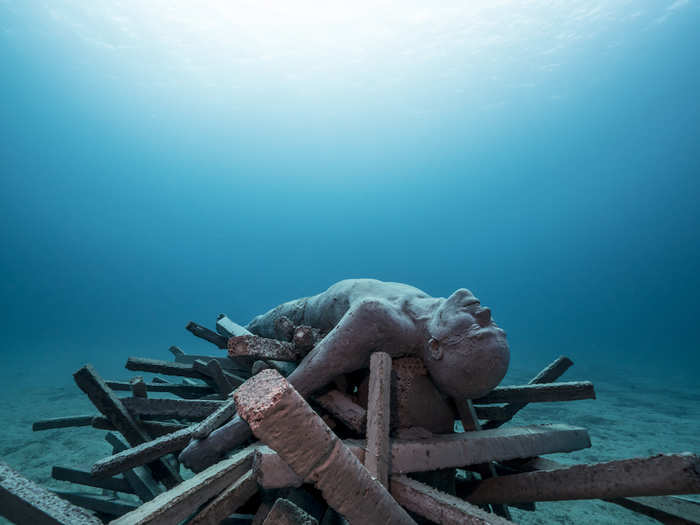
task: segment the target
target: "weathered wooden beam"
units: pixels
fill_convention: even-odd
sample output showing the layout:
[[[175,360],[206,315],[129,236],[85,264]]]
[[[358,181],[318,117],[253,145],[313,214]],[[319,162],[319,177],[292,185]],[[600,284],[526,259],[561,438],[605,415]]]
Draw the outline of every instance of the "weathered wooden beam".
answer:
[[[146,468],[142,466],[137,466],[132,469],[125,470],[123,474],[124,478],[132,488],[134,493],[144,502],[151,500],[158,494],[162,492],[161,488]],[[105,439],[113,448],[113,452],[118,453],[127,450],[128,446],[122,439],[115,434],[109,432],[105,435]]]
[[[228,340],[228,355],[233,358],[240,357],[250,357],[259,359],[295,362],[301,359],[302,356],[293,343],[260,337],[255,335],[243,335],[232,337]]]
[[[216,400],[199,400],[165,399],[149,398],[145,399],[137,398],[123,398],[122,401],[125,407],[132,413],[142,418],[155,419],[166,419],[199,420],[203,419],[219,408],[224,401]]]
[[[649,497],[639,497],[607,499],[605,501],[624,507],[635,512],[643,514],[655,519],[665,524],[681,525],[694,524],[700,524],[700,501],[690,499],[677,496],[651,496]]]
[[[187,364],[140,357],[129,357],[125,366],[128,370],[148,372],[174,376],[178,376],[204,380],[208,380],[210,377],[195,370],[191,364]]]
[[[499,461],[515,457],[531,457],[531,450],[546,449],[545,453],[568,452],[590,447],[590,439],[585,429],[566,425],[546,425],[540,426],[511,427],[504,429],[463,433],[416,440],[393,439],[391,446],[391,474],[419,472],[481,464],[491,461]],[[280,457],[267,447],[261,447],[256,455],[259,483],[266,489],[300,486],[303,481]],[[361,440],[345,440],[344,444],[360,461],[364,461],[365,442]]]
[[[510,386],[496,388],[484,397],[473,400],[474,404],[507,403],[557,402],[590,399],[595,399],[595,391],[592,383],[588,381],[580,381],[576,382],[567,382]]]
[[[88,472],[76,469],[58,466],[53,466],[51,474],[52,478],[61,481],[67,481],[73,483],[119,492],[135,494],[133,487],[123,478],[113,477],[108,478],[96,479]]]
[[[253,335],[246,328],[236,323],[230,319],[224,314],[219,314],[217,318],[216,329],[218,333],[226,338],[243,335]]]
[[[251,468],[254,448],[250,447],[235,453],[232,457],[221,461],[186,480],[179,485],[165,492],[131,512],[114,521],[111,525],[161,524],[166,525],[178,523],[188,517],[194,509],[206,502],[236,481]]]
[[[203,439],[224,424],[234,416],[236,412],[236,407],[233,397],[229,397],[226,401],[222,403],[201,422],[192,429],[192,435],[194,439]]]
[[[81,415],[79,416],[71,416],[47,419],[34,422],[32,426],[32,431],[41,431],[50,429],[76,427],[91,426],[94,415]]]
[[[134,510],[138,506],[130,501],[92,493],[57,490],[52,490],[57,496],[75,505],[107,515],[112,516],[120,516]]]
[[[215,393],[215,389],[208,385],[187,385],[181,384],[156,382],[156,377],[152,383],[145,382],[146,390],[150,392],[164,392],[171,393],[179,397],[186,398],[199,398],[210,394]],[[110,389],[117,391],[130,391],[131,387],[130,382],[120,381],[113,381],[107,380],[105,382]]]
[[[367,420],[367,411],[356,403],[347,395],[335,389],[327,392],[321,395],[315,396],[313,399],[319,406],[328,412],[336,419],[358,434],[364,434],[366,430]]]
[[[676,496],[644,496],[640,497],[616,498],[609,500],[604,500],[622,506],[639,513],[647,515],[664,523],[676,525],[686,525],[686,523],[700,523],[700,502]],[[567,468],[567,465],[547,458],[535,457],[526,459],[509,461],[505,464],[512,469],[528,472],[540,470],[554,470]]]
[[[374,480],[360,462],[335,435],[295,389],[275,370],[264,370],[249,380],[236,390],[234,396],[240,417],[246,421],[255,435],[278,453],[298,475],[321,490],[327,503],[352,523],[415,524],[408,515],[391,497],[385,488]]]
[[[389,473],[391,469],[390,464],[390,441],[389,437],[390,417],[390,407],[392,360],[389,354],[382,352],[374,352],[370,359],[370,372],[368,396],[367,423],[367,430],[366,434],[367,444],[364,461],[365,466],[371,475],[377,479],[384,487],[388,487]]]
[[[91,365],[86,365],[73,374],[76,383],[86,394],[98,410],[109,420],[131,445],[135,446],[150,440],[150,436],[138,425],[122,402],[107,386]],[[169,465],[158,459],[148,465],[154,476],[168,487],[176,485],[182,480]],[[153,400],[135,398],[130,398],[126,400],[145,402]]]
[[[194,322],[189,322],[185,328],[194,335],[211,343],[222,349],[227,349],[227,338],[213,331]]]
[[[273,505],[262,525],[318,525],[318,521],[292,502],[283,498],[278,498]]]
[[[393,476],[390,484],[392,496],[405,508],[414,513],[424,517],[431,521],[443,525],[514,525],[511,521],[487,512],[454,496],[450,496],[422,483],[404,476]]]
[[[392,440],[392,473],[402,473],[426,471],[480,464],[490,461],[499,461],[542,454],[574,451],[590,447],[590,438],[586,429],[562,424],[534,425],[442,435],[414,441],[399,439]],[[348,440],[361,445],[362,441]]]
[[[484,503],[546,501],[585,499],[610,499],[626,497],[671,495],[700,493],[700,457],[691,453],[666,455],[662,454],[646,458],[638,458],[587,465],[576,465],[555,470],[535,471],[480,481],[466,497],[468,501],[477,504]]]
[[[148,435],[154,438],[171,433],[186,427],[188,425],[164,422],[141,420],[139,424],[141,428],[148,433]],[[104,416],[94,416],[92,420],[92,427],[97,429],[106,430],[117,430],[115,426]]]
[[[93,476],[108,476],[123,472],[137,466],[143,465],[170,453],[177,452],[185,448],[190,442],[192,435],[192,427],[187,427],[180,430],[141,444],[97,461],[90,469]]]
[[[85,510],[68,502],[21,475],[4,462],[0,461],[0,515],[16,523],[30,523],[34,525],[100,525],[102,521]]]
[[[142,376],[135,376],[129,381],[130,387],[131,392],[134,397],[147,398],[147,389],[146,385]]]
[[[224,490],[196,514],[188,523],[188,525],[211,524],[221,523],[226,517],[234,513],[240,507],[248,501],[258,490],[258,486],[253,469],[245,473],[245,474]]]
[[[529,384],[535,384],[550,383],[555,381],[569,368],[574,364],[568,357],[560,356],[537,374],[534,378],[529,381]],[[522,409],[527,406],[527,403],[511,403],[506,407],[508,418],[489,421],[485,422],[482,426],[483,429],[487,429],[498,428],[511,419]]]
[[[224,396],[228,395],[235,387],[242,383],[242,381],[232,384],[224,374],[224,372],[217,360],[210,360],[206,361],[198,359],[194,361],[193,366],[194,370],[208,376],[214,384],[219,393]]]

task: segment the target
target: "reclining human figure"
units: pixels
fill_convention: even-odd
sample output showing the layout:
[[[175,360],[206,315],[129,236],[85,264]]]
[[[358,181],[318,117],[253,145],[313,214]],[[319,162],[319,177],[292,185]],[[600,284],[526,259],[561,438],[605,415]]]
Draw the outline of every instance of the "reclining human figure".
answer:
[[[305,397],[324,387],[339,375],[368,367],[371,352],[380,350],[394,357],[415,356],[422,359],[434,384],[444,394],[456,399],[470,399],[482,396],[497,386],[506,373],[509,361],[509,350],[504,331],[493,322],[489,308],[483,306],[469,290],[459,289],[448,298],[434,298],[413,286],[370,279],[351,279],[338,282],[320,294],[287,302],[253,319],[246,328],[251,332],[262,337],[275,338],[275,321],[284,315],[296,325],[308,325],[327,333],[287,378],[299,393]],[[231,421],[213,432],[205,439],[192,441],[180,456],[181,463],[197,472],[218,461],[224,453],[244,443],[251,435],[248,425],[236,415]]]

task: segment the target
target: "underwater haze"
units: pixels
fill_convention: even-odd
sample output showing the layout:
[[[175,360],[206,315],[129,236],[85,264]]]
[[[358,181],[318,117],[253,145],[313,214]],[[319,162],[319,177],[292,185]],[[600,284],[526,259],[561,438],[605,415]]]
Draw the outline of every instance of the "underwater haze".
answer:
[[[474,291],[509,335],[513,366],[535,371],[565,353],[583,370],[695,382],[700,371],[700,30],[700,6],[696,0],[481,2],[253,2],[0,0],[0,355],[3,385],[72,382],[71,373],[89,361],[105,376],[115,375],[130,354],[167,359],[170,344],[192,353],[208,347],[183,329],[190,319],[212,328],[219,312],[242,324],[285,300],[318,293],[340,279],[366,277],[409,283],[435,296],[447,296],[462,286]]]

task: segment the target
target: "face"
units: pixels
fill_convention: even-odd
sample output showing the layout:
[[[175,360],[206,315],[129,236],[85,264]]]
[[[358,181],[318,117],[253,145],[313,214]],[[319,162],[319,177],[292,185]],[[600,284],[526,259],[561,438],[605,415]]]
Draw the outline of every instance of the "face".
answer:
[[[493,322],[490,309],[481,305],[477,298],[469,290],[460,289],[450,296],[435,313],[429,325],[431,338],[428,342],[426,365],[438,389],[449,396],[460,399],[472,399],[484,395],[497,386],[506,373],[509,361],[509,350],[504,331]]]

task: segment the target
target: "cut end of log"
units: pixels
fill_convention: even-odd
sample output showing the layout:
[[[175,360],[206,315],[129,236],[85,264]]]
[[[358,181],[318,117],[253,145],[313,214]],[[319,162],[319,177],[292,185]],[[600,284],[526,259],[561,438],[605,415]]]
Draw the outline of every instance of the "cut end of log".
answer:
[[[267,412],[276,405],[279,400],[291,387],[281,374],[274,369],[266,369],[249,379],[234,392],[234,399],[240,416],[248,423],[252,430],[256,429],[259,422],[265,418]]]

